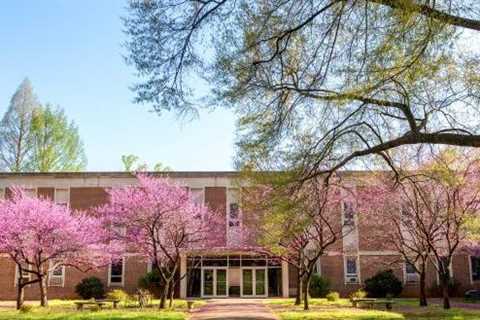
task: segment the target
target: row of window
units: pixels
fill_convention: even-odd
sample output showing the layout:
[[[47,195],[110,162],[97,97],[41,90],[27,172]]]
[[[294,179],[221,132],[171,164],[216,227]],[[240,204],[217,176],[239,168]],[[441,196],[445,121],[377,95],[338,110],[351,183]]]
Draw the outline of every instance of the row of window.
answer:
[[[360,282],[359,271],[359,261],[357,256],[345,256],[344,259],[344,267],[345,283],[355,283],[355,284]],[[415,283],[419,282],[419,275],[416,270],[415,266],[405,261],[404,268],[404,275],[406,283]],[[480,281],[480,257],[470,256],[469,262],[470,266],[471,281]],[[321,264],[319,258],[314,269],[314,273],[321,275]],[[453,277],[453,271],[450,264],[448,268],[450,272],[450,276]]]
[[[110,265],[108,272],[108,286],[124,286],[125,263],[125,259],[120,259],[120,260]],[[360,281],[358,263],[358,256],[344,256],[345,283],[358,284]],[[63,287],[65,282],[65,266],[57,266],[50,271],[48,279],[48,286],[58,286]],[[407,262],[404,264],[405,280],[406,283],[417,283],[419,280],[419,276],[414,266]],[[480,281],[480,257],[471,256],[470,259],[471,281]],[[314,273],[322,275],[320,258],[315,265]],[[31,279],[32,274],[28,272],[24,272],[22,277],[27,281]],[[16,269],[15,285],[18,277],[18,269]],[[148,270],[151,271],[151,266],[148,266]],[[453,276],[451,267],[450,270],[451,276]]]

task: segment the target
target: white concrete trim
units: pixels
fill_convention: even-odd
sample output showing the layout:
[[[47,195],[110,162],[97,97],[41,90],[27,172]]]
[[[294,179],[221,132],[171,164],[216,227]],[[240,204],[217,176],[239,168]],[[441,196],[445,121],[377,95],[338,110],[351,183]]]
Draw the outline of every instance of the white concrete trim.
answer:
[[[282,260],[281,262],[282,282],[282,297],[284,298],[288,298],[289,296],[289,267],[288,262]]]
[[[180,278],[181,276],[180,283],[180,298],[184,300],[187,296],[187,258],[186,254],[180,254]],[[228,283],[227,286],[228,288]]]

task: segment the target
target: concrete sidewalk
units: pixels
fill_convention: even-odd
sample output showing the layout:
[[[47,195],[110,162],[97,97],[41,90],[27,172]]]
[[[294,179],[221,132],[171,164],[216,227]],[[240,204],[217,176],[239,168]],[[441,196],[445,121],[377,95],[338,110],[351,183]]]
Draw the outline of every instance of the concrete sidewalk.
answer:
[[[263,304],[261,300],[251,299],[212,299],[207,302],[207,304],[193,311],[190,318],[192,320],[251,320],[255,319],[260,320],[278,320],[279,318],[272,313],[267,306]]]

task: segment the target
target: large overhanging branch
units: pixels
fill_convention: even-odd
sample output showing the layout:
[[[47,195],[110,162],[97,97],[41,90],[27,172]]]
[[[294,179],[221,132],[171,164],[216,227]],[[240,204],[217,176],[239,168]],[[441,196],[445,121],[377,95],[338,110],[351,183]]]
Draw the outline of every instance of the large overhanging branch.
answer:
[[[404,11],[409,11],[418,13],[430,18],[440,21],[447,24],[461,27],[478,31],[480,31],[480,20],[471,19],[463,17],[457,15],[453,15],[431,7],[431,6],[424,4],[418,4],[417,1],[409,0],[368,0],[373,3],[376,3],[388,6],[394,9],[398,9]]]
[[[364,156],[376,154],[380,155],[387,151],[398,147],[407,145],[424,144],[450,145],[464,147],[480,147],[480,135],[467,134],[450,132],[437,132],[431,133],[409,132],[401,137],[360,150],[351,153],[331,168],[323,170],[318,170],[318,168],[309,168],[309,171],[304,174],[301,180],[306,181],[320,175],[327,174],[327,180],[336,171],[340,169],[352,161],[356,159]]]

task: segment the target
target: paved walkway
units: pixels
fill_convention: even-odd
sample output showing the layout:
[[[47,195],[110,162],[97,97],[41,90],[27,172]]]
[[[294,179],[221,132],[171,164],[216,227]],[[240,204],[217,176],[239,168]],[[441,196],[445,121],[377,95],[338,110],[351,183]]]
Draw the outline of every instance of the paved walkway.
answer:
[[[263,304],[261,300],[251,299],[213,299],[208,301],[206,305],[192,311],[191,320],[251,320],[255,319],[260,320],[278,320],[278,318]]]

